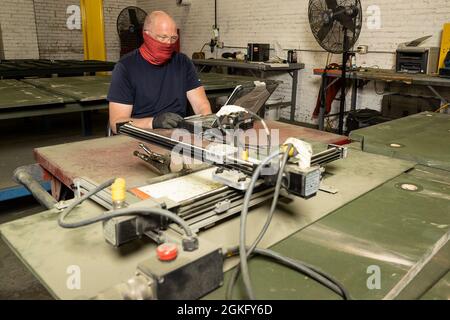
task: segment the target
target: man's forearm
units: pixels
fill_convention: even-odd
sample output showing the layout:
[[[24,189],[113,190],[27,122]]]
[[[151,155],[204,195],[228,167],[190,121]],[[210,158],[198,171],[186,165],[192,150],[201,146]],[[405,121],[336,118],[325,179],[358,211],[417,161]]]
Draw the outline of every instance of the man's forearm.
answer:
[[[200,108],[200,110],[199,114],[203,115],[207,115],[212,114],[212,110],[210,104],[208,103],[204,105]]]
[[[199,105],[195,108],[193,108],[196,115],[207,115],[212,114],[212,111],[211,106],[208,100],[207,100],[200,105]]]

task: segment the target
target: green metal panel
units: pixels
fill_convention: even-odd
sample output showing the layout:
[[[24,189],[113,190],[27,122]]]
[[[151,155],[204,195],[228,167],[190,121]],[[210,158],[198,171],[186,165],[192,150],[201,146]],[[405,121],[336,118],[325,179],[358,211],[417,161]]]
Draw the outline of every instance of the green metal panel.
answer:
[[[450,300],[450,271],[436,283],[421,299],[424,300]]]
[[[72,101],[71,99],[47,92],[38,88],[36,88],[31,85],[15,80],[0,80],[0,109],[4,110],[4,109],[28,107],[59,104]]]
[[[230,75],[214,73],[200,73],[199,77],[202,82],[204,86],[206,91],[227,90],[233,89],[239,85],[248,85],[253,84],[254,81],[259,79],[250,77]]]
[[[111,80],[111,76],[84,76],[80,77],[69,77],[47,78],[22,80],[23,82],[53,93],[71,97],[81,102],[95,101],[100,100],[105,100],[108,92]],[[233,89],[238,85],[252,84],[257,79],[249,77],[238,76],[234,76],[212,73],[201,73],[199,76],[204,86],[206,91],[217,91],[224,90],[228,91]]]
[[[79,77],[69,77],[47,78],[23,80],[25,82],[47,91],[57,94],[67,96],[81,102],[88,102],[101,100],[105,101],[110,84],[111,76],[83,76]]]
[[[413,161],[428,166],[442,169],[450,171],[450,115],[425,112],[419,114],[363,129],[357,130],[351,133],[350,138],[361,143],[361,149],[366,152],[384,155],[391,157]]]
[[[383,299],[402,279],[450,229],[450,172],[437,170],[433,171],[426,168],[420,168],[409,173],[403,174],[371,192],[337,210],[328,216],[276,245],[272,249],[285,255],[314,265],[338,279],[349,291],[354,299]],[[261,258],[255,258],[250,261],[251,274],[258,299],[337,299],[338,296],[304,276]],[[369,290],[367,284],[369,277],[368,270],[369,266],[378,266],[381,271],[381,290]],[[442,260],[440,270],[436,269],[434,274],[427,275],[428,288],[437,282],[449,269],[450,259]],[[420,187],[417,192],[405,191],[398,187],[403,183],[415,184]],[[226,295],[224,287],[207,296],[206,299],[221,299]],[[439,295],[449,295],[450,289],[439,284]],[[234,298],[244,298],[242,287],[238,285]],[[230,271],[226,275],[225,286],[229,281]],[[424,292],[416,292],[415,298],[419,298]]]

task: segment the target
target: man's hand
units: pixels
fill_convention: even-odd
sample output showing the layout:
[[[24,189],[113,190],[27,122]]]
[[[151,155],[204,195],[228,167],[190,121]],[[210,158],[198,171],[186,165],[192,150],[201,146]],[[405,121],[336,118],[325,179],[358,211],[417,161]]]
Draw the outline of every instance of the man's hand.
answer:
[[[184,120],[180,115],[173,113],[163,113],[154,117],[152,125],[153,129],[170,129],[177,128],[182,121]]]

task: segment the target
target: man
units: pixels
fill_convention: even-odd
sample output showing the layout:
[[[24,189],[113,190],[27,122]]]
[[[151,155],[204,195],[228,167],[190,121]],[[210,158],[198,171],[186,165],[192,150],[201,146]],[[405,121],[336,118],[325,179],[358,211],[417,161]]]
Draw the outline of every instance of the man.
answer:
[[[146,17],[143,31],[144,43],[140,48],[124,56],[117,64],[113,72],[111,85],[108,93],[110,125],[113,132],[116,133],[116,123],[132,121],[133,125],[143,129],[176,128],[186,115],[187,99],[196,114],[206,115],[211,113],[211,107],[206,95],[205,91],[198,78],[194,65],[186,55],[174,51],[178,40],[177,27],[175,22],[167,13],[160,11],[155,11]]]

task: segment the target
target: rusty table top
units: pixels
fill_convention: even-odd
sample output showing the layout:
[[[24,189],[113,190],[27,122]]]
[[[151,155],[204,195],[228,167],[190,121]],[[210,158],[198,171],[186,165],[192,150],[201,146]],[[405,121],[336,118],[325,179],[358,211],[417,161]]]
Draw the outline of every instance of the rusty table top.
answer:
[[[139,150],[139,141],[130,137],[120,135],[112,137],[103,138],[67,144],[38,148],[34,150],[35,160],[53,176],[65,185],[70,187],[73,183],[73,178],[84,177],[96,182],[100,183],[113,177],[125,177],[129,188],[142,186],[157,175],[150,170],[147,164],[133,155],[134,150]],[[315,142],[323,144],[344,144],[349,141],[346,137],[311,129],[278,122],[267,122],[270,129],[279,129],[280,141],[284,142],[288,137],[296,137],[309,142]],[[163,154],[170,153],[160,147],[146,143],[153,151]],[[172,130],[158,130],[163,135],[171,135]],[[256,129],[261,126],[257,124]]]

